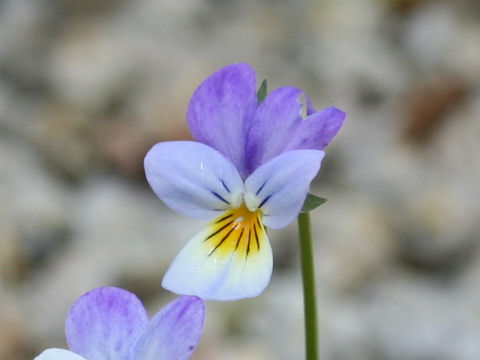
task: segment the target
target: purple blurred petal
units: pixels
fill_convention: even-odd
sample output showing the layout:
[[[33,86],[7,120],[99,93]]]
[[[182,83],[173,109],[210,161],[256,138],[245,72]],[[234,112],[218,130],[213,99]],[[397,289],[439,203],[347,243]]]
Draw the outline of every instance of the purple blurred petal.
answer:
[[[189,359],[195,348],[199,340],[201,335],[205,317],[205,308],[203,302],[200,298],[193,296],[182,296],[177,299],[166,306],[152,319],[143,333],[138,339],[132,354],[131,360],[178,360]]]
[[[122,289],[111,287],[103,287],[91,291],[79,298],[73,305],[67,317],[66,324],[66,338],[71,350],[90,360],[126,359],[136,339],[148,322],[148,318],[142,303],[134,294]]]
[[[147,180],[157,196],[163,200],[167,206],[176,211],[187,216],[205,219],[210,219],[220,214],[231,206],[240,206],[242,199],[243,183],[237,171],[232,163],[215,149],[201,143],[186,141],[177,141],[160,143],[154,146],[145,157],[145,169]]]
[[[195,139],[216,149],[233,162],[241,175],[245,175],[245,150],[247,134],[253,114],[257,106],[256,85],[256,76],[254,70],[247,64],[241,63],[224,67],[207,78],[197,89],[191,99],[187,113],[187,118],[190,129]]]
[[[51,348],[53,349],[48,349],[44,351],[36,357],[35,356],[34,360],[86,360],[85,358],[73,352],[63,349]]]
[[[278,155],[285,152],[298,149],[306,149],[323,150],[337,133],[341,126],[346,114],[339,109],[331,107],[316,113],[309,98],[306,99],[308,117],[303,119],[300,114],[303,105],[300,100],[302,90],[292,87],[283,87],[271,92],[258,108],[253,119],[247,142],[247,167],[248,173],[253,172],[256,168]]]
[[[293,221],[300,211],[309,190],[310,183],[318,172],[325,152],[317,150],[295,150],[280,155],[269,161],[261,166],[251,175],[247,179],[245,183],[246,190],[245,197],[246,204],[248,208],[253,209],[260,207],[264,214],[263,223],[268,227],[278,229],[286,226]]]

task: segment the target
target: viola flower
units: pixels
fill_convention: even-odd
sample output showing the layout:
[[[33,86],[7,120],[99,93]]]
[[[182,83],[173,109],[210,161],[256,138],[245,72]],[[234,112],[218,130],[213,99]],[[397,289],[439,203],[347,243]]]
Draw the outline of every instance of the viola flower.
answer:
[[[260,105],[257,100],[255,71],[247,64],[234,64],[221,69],[205,80],[195,92],[188,107],[187,118],[190,129],[197,142],[177,141],[158,143],[147,153],[144,164],[147,179],[154,192],[170,208],[184,215],[212,221],[189,241],[177,256],[163,278],[162,287],[179,294],[196,295],[205,299],[220,300],[233,300],[256,296],[262,292],[270,281],[272,270],[272,251],[267,237],[266,228],[280,229],[292,222],[301,210],[312,180],[318,172],[324,154],[323,150],[336,134],[342,125],[345,115],[341,110],[331,107],[316,113],[307,96],[307,118],[302,118],[301,90],[293,87],[283,87],[271,92]]]
[[[35,360],[153,360],[189,359],[199,340],[203,328],[205,313],[203,301],[199,297],[182,296],[166,306],[150,320],[140,300],[131,292],[116,287],[102,287],[91,291],[79,298],[72,306],[66,320],[66,337],[70,350],[52,348],[46,350],[36,357]]]

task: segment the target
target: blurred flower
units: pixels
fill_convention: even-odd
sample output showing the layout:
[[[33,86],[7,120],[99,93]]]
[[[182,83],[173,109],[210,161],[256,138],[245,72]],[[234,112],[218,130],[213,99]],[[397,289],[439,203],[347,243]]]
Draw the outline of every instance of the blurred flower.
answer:
[[[316,112],[306,96],[307,118],[302,118],[301,90],[293,87],[282,87],[269,94],[262,103],[258,105],[255,71],[248,64],[234,64],[221,69],[205,80],[195,92],[190,102],[187,114],[188,122],[193,135],[198,142],[182,141],[165,142],[157,144],[149,151],[145,159],[145,169],[148,182],[154,191],[171,209],[191,217],[214,220],[190,240],[177,256],[164,277],[162,286],[178,294],[196,295],[206,299],[221,300],[232,300],[256,296],[263,291],[270,281],[272,270],[272,253],[264,226],[277,229],[285,227],[298,215],[309,189],[310,183],[319,170],[325,147],[339,131],[345,117],[343,112],[333,107]]]
[[[193,352],[199,340],[203,326],[205,314],[203,301],[197,297],[184,296],[180,297],[166,306],[149,321],[145,310],[139,299],[132,293],[119,288],[109,287],[103,287],[91,291],[79,298],[72,306],[66,320],[66,337],[71,351],[60,349],[47,349],[35,358],[35,360],[153,360],[188,359]]]

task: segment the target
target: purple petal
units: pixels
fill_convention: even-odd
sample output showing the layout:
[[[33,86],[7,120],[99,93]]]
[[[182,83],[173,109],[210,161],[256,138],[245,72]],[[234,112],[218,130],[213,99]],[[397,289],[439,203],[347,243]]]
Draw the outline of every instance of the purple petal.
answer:
[[[44,351],[36,357],[35,356],[34,360],[86,360],[85,358],[73,352],[63,349],[52,348]]]
[[[315,111],[308,97],[306,99],[308,116],[304,120],[300,114],[302,106],[300,99],[302,90],[292,87],[283,87],[271,92],[257,110],[253,119],[247,142],[247,167],[248,173],[252,173],[256,168],[278,155],[285,152],[298,149],[306,149],[323,150],[333,138],[340,129],[346,114],[339,109],[331,107],[319,112]]]
[[[79,298],[73,305],[67,317],[66,324],[66,338],[71,350],[90,360],[126,359],[136,339],[148,322],[148,318],[142,303],[134,294],[122,289],[111,287],[103,287],[91,291]]]
[[[286,149],[288,151],[298,149],[308,149],[323,150],[333,139],[340,129],[346,116],[344,112],[337,108],[334,107],[330,107],[314,113],[302,120],[298,129],[291,137]]]
[[[204,144],[187,141],[176,141],[160,143],[154,146],[146,155],[144,165],[148,182],[156,194],[160,198],[172,209],[182,214],[192,217],[206,219],[211,219],[231,207],[239,206],[242,201],[243,183],[237,171],[232,163],[216,150]]]
[[[256,88],[256,76],[254,70],[247,64],[241,63],[224,67],[207,78],[197,89],[191,98],[187,113],[187,118],[190,129],[195,139],[216,149],[233,162],[233,163],[243,177],[245,173],[245,154],[246,140],[250,122],[257,105]]]
[[[282,153],[287,145],[290,138],[297,129],[302,119],[300,116],[302,105],[299,99],[302,90],[292,87],[282,87],[271,92],[259,106],[254,116],[248,136],[247,145],[247,169],[249,174],[253,172],[256,168],[270,159]]]
[[[245,197],[246,204],[248,208],[253,209],[260,208],[264,213],[263,223],[268,227],[278,229],[286,226],[293,221],[300,211],[309,190],[310,184],[320,168],[321,162],[324,156],[324,152],[317,150],[295,150],[280,155],[269,161],[261,166],[251,175],[247,179],[245,183],[246,192]]]
[[[205,308],[203,302],[200,298],[193,296],[182,296],[177,299],[166,306],[152,319],[143,333],[138,339],[135,345],[131,360],[178,360],[189,359],[199,341],[204,323],[205,315]]]

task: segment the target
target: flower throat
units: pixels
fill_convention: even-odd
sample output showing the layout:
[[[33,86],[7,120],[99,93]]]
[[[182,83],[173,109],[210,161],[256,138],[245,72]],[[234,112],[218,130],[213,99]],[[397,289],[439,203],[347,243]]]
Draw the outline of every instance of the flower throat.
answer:
[[[236,252],[237,254],[246,258],[250,255],[259,251],[262,245],[262,242],[265,237],[265,229],[261,221],[262,214],[260,210],[250,211],[243,203],[240,207],[228,210],[221,216],[214,220],[209,228],[210,231],[204,241],[205,245],[209,248],[209,256],[214,255],[224,257]]]

